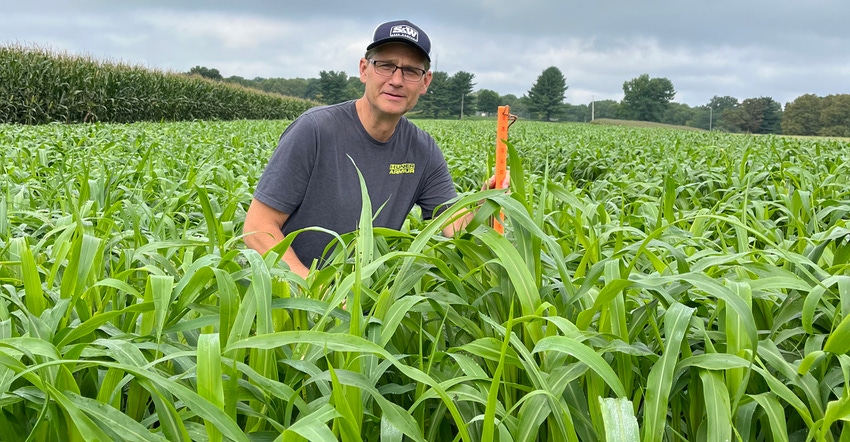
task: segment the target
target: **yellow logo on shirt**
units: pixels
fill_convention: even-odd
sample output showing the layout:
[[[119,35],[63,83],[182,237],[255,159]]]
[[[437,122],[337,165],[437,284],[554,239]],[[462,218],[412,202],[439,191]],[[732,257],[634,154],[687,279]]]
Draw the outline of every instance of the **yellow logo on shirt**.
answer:
[[[390,164],[390,168],[389,173],[390,175],[403,174],[411,174],[415,173],[415,163],[403,163],[401,164]]]

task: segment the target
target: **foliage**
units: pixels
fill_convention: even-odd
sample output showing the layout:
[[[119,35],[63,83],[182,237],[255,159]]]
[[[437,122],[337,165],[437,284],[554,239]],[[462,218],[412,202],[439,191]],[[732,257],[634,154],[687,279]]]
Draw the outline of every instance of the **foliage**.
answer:
[[[694,126],[698,113],[698,108],[692,108],[686,104],[670,102],[660,121],[661,123],[684,126]]]
[[[616,118],[619,112],[620,103],[614,100],[600,100],[594,102],[594,119],[603,118]]]
[[[473,83],[474,75],[468,72],[462,71],[457,71],[449,80],[449,103],[451,115],[461,117],[465,114],[474,114],[476,109],[476,97],[472,94],[475,83]]]
[[[358,77],[348,77],[346,73],[342,71],[321,71],[319,80],[317,86],[319,93],[316,97],[317,100],[326,104],[334,104],[359,98],[363,92],[362,88],[358,88],[362,84]]]
[[[433,118],[460,118],[462,106],[466,115],[476,112],[475,97],[472,93],[474,75],[464,71],[460,71],[449,77],[446,72],[433,71],[431,83],[426,94],[420,97],[415,109],[421,116]]]
[[[591,110],[589,105],[579,104],[581,105],[574,105],[565,103],[563,109],[561,120],[571,122],[589,122],[591,118]]]
[[[744,132],[757,134],[780,133],[781,129],[782,112],[781,105],[770,97],[762,97],[758,98],[750,98],[746,99],[738,106],[732,109],[725,110],[722,115],[724,122],[739,131]]]
[[[528,110],[533,114],[537,114],[546,121],[551,121],[556,119],[564,112],[564,101],[565,93],[568,88],[566,84],[566,79],[560,70],[556,66],[551,66],[543,71],[536,81],[528,92]]]
[[[197,65],[190,69],[187,73],[189,75],[198,75],[202,77],[207,78],[211,80],[221,81],[223,78],[218,69],[201,66]]]
[[[3,46],[0,52],[0,122],[27,124],[38,124],[54,122],[94,122],[173,121],[199,119],[276,119],[293,118],[317,103],[264,93],[234,85],[221,83],[200,77],[165,73],[134,66],[99,62],[88,58],[67,56],[35,48]]]
[[[498,111],[498,107],[504,105],[499,94],[494,91],[486,89],[481,89],[476,92],[477,97],[476,99],[478,111],[494,114]]]
[[[827,136],[850,137],[850,94],[830,95],[822,98],[812,94],[807,94],[799,97],[792,102],[787,104],[782,118],[782,132],[786,134],[814,136],[813,135]]]
[[[830,95],[823,98],[823,106],[820,117],[820,122],[822,127],[818,134],[825,136],[831,136],[850,137],[850,94],[843,94],[839,95]]]
[[[786,134],[805,135],[817,135],[820,131],[822,126],[820,118],[822,105],[821,98],[813,94],[806,94],[797,98],[792,102],[786,104],[782,122],[782,133]]]
[[[234,83],[261,90],[265,92],[280,94],[285,96],[315,100],[318,93],[318,79],[314,78],[309,79],[299,78],[288,79],[282,78],[266,78],[258,77],[250,80],[237,76],[232,76],[225,79],[226,82]]]
[[[510,106],[511,113],[521,118],[532,118],[531,114],[529,110],[529,100],[527,96],[517,97],[512,94],[508,94],[501,97],[503,105]]]
[[[660,122],[668,108],[671,101],[675,97],[675,92],[672,82],[666,78],[650,78],[648,74],[642,74],[641,76],[625,82],[623,85],[624,97],[619,110],[623,118],[645,121]]]
[[[443,118],[449,115],[449,108],[451,100],[451,93],[448,73],[441,71],[434,71],[432,74],[432,79],[427,91],[424,95],[420,96],[414,110],[422,116],[433,118]]]
[[[368,220],[375,208],[365,203],[360,231],[344,234],[329,267],[302,281],[278,262],[286,242],[264,257],[243,248],[239,236],[253,187],[286,121],[260,121],[18,126],[0,126],[0,427],[7,440],[86,440],[559,441],[646,440],[838,441],[847,439],[849,321],[845,314],[849,281],[850,145],[837,141],[519,121],[510,128],[512,190],[509,195],[494,191],[472,193],[490,173],[494,132],[492,121],[416,121],[440,143],[462,196],[436,220],[425,222],[414,213],[401,231],[372,228]],[[442,222],[468,207],[479,207],[477,219],[467,231],[451,239],[437,235]],[[507,235],[497,236],[485,220],[499,209],[507,213]]]

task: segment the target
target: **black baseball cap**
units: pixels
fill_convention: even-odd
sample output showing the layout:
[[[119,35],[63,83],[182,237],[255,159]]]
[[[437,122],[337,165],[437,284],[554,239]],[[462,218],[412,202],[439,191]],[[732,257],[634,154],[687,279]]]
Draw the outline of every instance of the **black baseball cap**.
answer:
[[[367,47],[368,50],[387,43],[396,42],[406,43],[420,50],[428,61],[431,62],[430,55],[431,43],[429,37],[421,28],[406,20],[397,20],[379,24],[375,30],[373,36],[372,41]]]

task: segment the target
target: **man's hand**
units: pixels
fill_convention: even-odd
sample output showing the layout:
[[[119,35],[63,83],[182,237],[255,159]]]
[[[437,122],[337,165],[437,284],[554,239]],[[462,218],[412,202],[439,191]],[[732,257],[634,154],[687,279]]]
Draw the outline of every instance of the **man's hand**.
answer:
[[[489,190],[498,188],[503,189],[508,189],[510,186],[510,171],[507,171],[504,179],[501,186],[496,187],[496,176],[494,175],[489,178],[484,184],[480,190]]]
[[[451,238],[457,233],[465,229],[475,215],[473,211],[468,210],[460,216],[453,222],[445,226],[442,230],[444,236]],[[483,184],[481,189],[482,191],[487,190],[496,189],[496,178],[494,174]],[[508,190],[510,186],[510,173],[508,170],[500,188]]]

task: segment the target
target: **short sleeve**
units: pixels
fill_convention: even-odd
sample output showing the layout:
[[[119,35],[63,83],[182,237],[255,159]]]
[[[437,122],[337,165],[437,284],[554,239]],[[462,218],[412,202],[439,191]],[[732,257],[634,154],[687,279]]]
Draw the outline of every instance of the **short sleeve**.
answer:
[[[291,214],[301,205],[309,183],[313,166],[316,160],[317,150],[317,132],[315,122],[308,116],[303,116],[289,125],[284,131],[275,150],[258,182],[254,194],[255,198],[275,209],[287,214]]]

